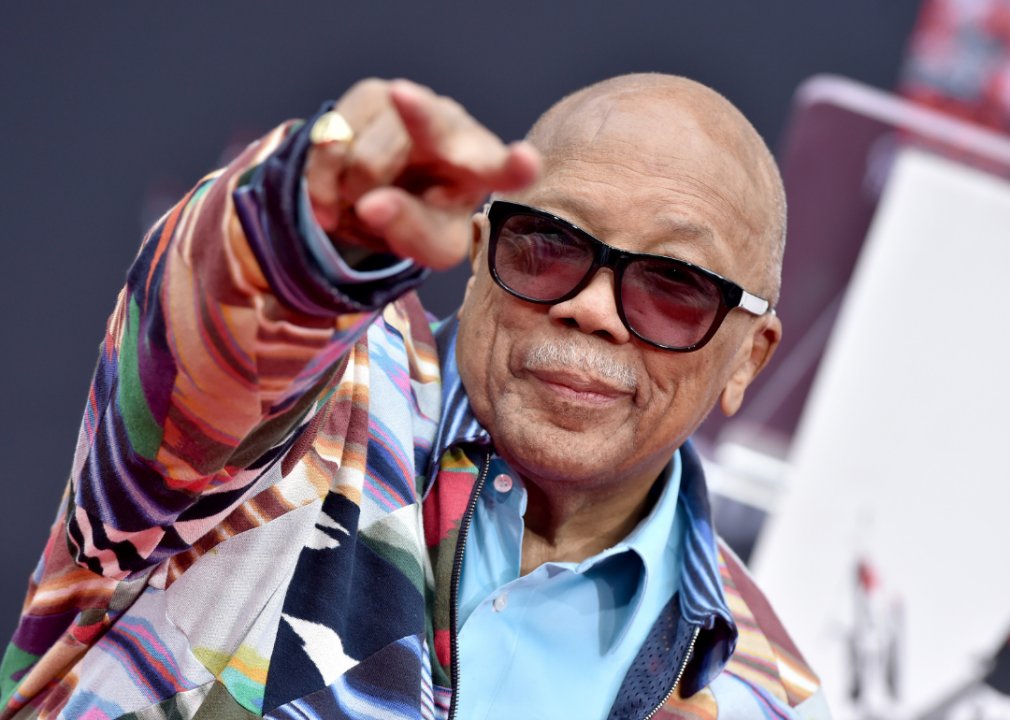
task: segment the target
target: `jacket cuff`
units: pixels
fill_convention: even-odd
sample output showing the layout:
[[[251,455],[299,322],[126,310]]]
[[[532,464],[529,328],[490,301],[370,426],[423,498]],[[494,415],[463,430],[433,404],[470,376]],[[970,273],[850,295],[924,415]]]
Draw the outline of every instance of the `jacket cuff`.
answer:
[[[410,269],[414,263],[409,259],[402,259],[391,254],[371,252],[361,248],[355,248],[363,253],[363,259],[353,267],[319,224],[312,209],[307,189],[307,181],[302,177],[298,213],[300,233],[305,242],[310,255],[331,285],[358,284],[375,280],[385,280]],[[370,269],[363,269],[366,265]]]
[[[334,275],[321,265],[300,229],[300,209],[304,166],[311,143],[309,136],[311,128],[318,118],[335,104],[328,100],[308,122],[295,128],[274,153],[255,169],[249,182],[234,191],[233,197],[237,213],[250,246],[271,288],[278,299],[294,311],[311,316],[326,317],[344,313],[375,311],[419,285],[429,271],[410,262],[405,264],[391,256],[391,266],[368,277],[353,272],[357,277]]]

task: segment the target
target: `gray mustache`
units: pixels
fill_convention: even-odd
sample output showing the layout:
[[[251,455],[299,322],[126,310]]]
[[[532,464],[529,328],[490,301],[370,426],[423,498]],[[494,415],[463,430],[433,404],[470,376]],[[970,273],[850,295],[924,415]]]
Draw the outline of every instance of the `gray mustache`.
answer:
[[[633,392],[636,387],[636,375],[632,368],[595,348],[588,347],[571,340],[550,340],[526,350],[523,357],[524,365],[531,369],[555,369],[559,367],[571,367],[618,383],[623,391]]]

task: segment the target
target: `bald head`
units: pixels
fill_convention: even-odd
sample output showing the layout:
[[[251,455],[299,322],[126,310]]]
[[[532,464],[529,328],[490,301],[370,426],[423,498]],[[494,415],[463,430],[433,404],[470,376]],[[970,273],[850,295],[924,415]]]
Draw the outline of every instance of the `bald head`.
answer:
[[[609,260],[600,268],[601,254],[571,293],[553,302],[531,302],[513,293],[491,272],[498,267],[497,242],[504,236],[503,224],[482,213],[473,217],[471,260],[474,273],[461,309],[456,359],[471,408],[504,459],[562,507],[572,496],[608,488],[615,498],[644,497],[671,457],[717,403],[728,414],[736,413],[748,385],[772,355],[781,337],[781,321],[774,314],[735,309],[712,321],[707,343],[688,352],[674,352],[647,341],[632,328],[646,308],[670,313],[670,327],[702,321],[707,303],[694,304],[688,281],[651,264]],[[527,138],[542,154],[542,171],[533,183],[502,198],[560,217],[620,251],[678,258],[714,272],[773,302],[777,296],[784,204],[777,169],[761,138],[733,106],[718,94],[686,79],[657,75],[635,75],[610,79],[564,98],[538,121]],[[547,224],[541,229],[555,240],[539,242],[540,223],[510,224],[518,264],[532,277],[578,275],[587,256],[579,256],[580,242],[564,251],[563,232]],[[637,266],[643,281],[625,283]]]
[[[669,152],[704,166],[712,176],[701,181],[725,186],[719,189],[739,219],[739,230],[733,240],[739,252],[746,254],[760,267],[758,287],[746,288],[776,302],[778,297],[785,232],[785,194],[777,167],[767,145],[746,118],[725,98],[710,88],[685,78],[659,74],[632,74],[601,81],[563,98],[539,118],[525,138],[541,152],[546,166],[592,149],[629,157],[658,157]],[[683,174],[683,167],[671,167],[670,172]]]

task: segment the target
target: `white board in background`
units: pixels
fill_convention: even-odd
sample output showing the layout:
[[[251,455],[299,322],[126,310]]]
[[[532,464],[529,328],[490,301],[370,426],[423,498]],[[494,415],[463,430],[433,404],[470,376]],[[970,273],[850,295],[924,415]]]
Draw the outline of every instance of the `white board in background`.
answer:
[[[891,718],[914,717],[975,676],[1010,631],[1010,182],[911,148],[900,153],[878,210],[793,445],[788,492],[759,542],[752,565],[758,578],[803,653],[821,677],[836,720],[856,717],[848,701],[849,667],[846,642],[852,624],[855,563],[861,554],[872,559],[889,591],[901,598],[906,616],[900,669],[901,701]]]

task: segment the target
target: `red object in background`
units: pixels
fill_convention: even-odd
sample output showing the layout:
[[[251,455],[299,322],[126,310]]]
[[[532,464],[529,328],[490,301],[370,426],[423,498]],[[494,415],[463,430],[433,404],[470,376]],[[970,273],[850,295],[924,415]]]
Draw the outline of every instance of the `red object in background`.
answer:
[[[858,584],[863,591],[868,593],[872,592],[880,586],[880,582],[877,573],[872,565],[864,559],[858,562],[857,568]]]
[[[900,93],[917,102],[1002,132],[1010,132],[1010,0],[925,0],[911,36],[899,86]]]

